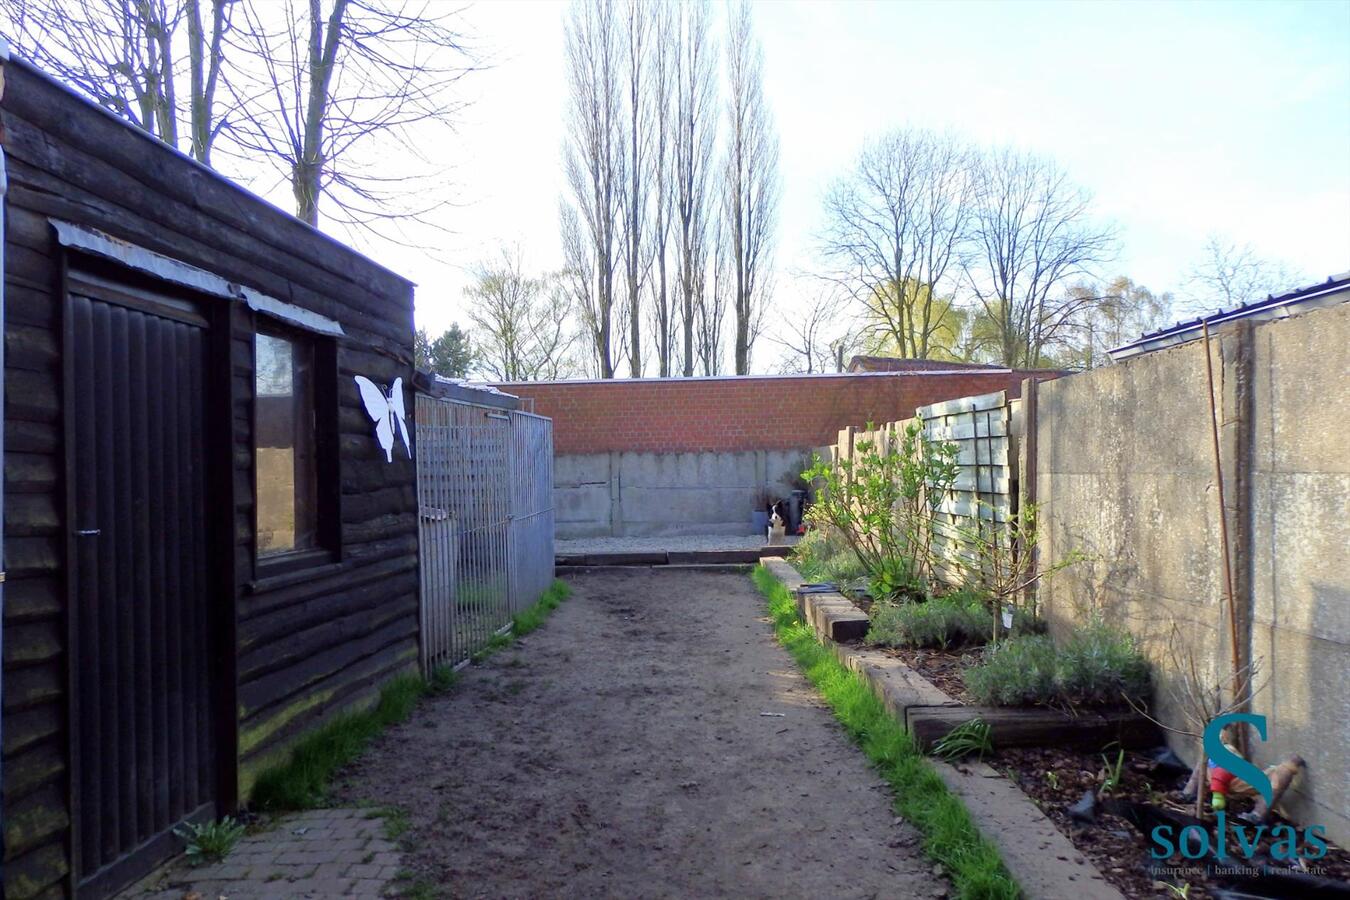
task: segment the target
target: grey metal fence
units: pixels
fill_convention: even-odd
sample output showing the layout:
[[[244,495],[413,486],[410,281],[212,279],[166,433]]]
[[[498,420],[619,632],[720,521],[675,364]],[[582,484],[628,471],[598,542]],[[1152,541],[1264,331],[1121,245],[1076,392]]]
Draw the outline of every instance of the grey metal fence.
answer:
[[[421,657],[424,672],[464,662],[510,624],[512,616],[535,601],[553,578],[552,421],[545,417],[419,394],[416,400],[416,454],[418,477],[421,584]]]
[[[533,602],[552,583],[554,567],[553,440],[551,419],[526,412],[510,412],[511,515],[509,540],[511,592],[516,611]]]

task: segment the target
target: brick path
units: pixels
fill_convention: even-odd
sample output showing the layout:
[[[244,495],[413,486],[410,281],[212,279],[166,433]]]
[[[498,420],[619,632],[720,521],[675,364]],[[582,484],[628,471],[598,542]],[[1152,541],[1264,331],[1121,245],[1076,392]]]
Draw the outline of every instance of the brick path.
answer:
[[[121,895],[128,900],[179,900],[190,897],[194,900],[292,900],[296,898],[356,898],[368,900],[384,897],[400,869],[401,857],[397,845],[385,838],[383,820],[368,809],[325,809],[293,814],[279,818],[268,831],[243,838],[223,862],[199,867],[178,863]]]

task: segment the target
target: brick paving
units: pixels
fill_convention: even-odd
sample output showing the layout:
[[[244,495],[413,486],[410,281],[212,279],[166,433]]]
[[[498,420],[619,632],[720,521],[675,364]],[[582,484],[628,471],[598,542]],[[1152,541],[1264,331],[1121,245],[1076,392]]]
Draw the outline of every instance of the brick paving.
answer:
[[[304,898],[351,898],[371,900],[392,895],[402,862],[398,846],[385,837],[383,819],[368,809],[325,809],[287,815],[277,819],[267,831],[244,837],[227,857],[219,863],[195,867],[180,861],[120,895],[125,900],[300,900]]]

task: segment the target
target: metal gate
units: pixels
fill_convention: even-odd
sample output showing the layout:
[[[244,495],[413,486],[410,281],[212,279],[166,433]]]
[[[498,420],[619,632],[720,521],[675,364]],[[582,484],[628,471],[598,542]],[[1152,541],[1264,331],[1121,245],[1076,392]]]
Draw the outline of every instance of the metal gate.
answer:
[[[418,477],[421,586],[421,656],[424,672],[465,662],[508,625],[515,613],[533,603],[553,579],[552,421],[544,417],[418,394],[416,400],[416,454]]]

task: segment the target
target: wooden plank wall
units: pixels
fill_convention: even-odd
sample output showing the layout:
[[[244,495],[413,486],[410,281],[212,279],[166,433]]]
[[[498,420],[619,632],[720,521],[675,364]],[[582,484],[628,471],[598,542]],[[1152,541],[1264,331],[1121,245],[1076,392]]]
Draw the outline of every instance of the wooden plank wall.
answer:
[[[351,376],[361,374],[388,385],[397,376],[412,384],[412,285],[91,106],[23,64],[8,63],[0,111],[10,179],[6,240],[5,545],[8,576],[4,614],[3,803],[6,897],[62,896],[69,890],[69,790],[67,768],[63,471],[59,270],[61,255],[47,218],[57,218],[91,227],[339,321],[348,335],[337,349],[342,543],[338,561],[297,575],[259,582],[253,572],[252,349],[254,314],[240,305],[231,311],[233,410],[234,460],[234,581],[237,617],[237,693],[241,794],[261,764],[277,759],[293,737],[345,706],[370,700],[389,675],[415,669],[417,654],[417,558],[415,468],[400,446],[391,465],[376,443]]]

